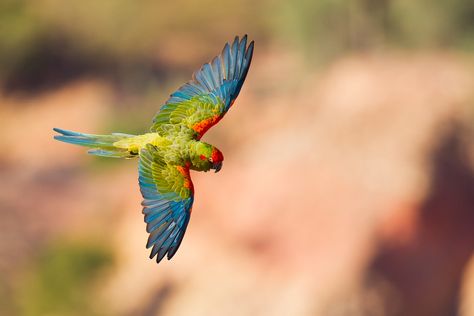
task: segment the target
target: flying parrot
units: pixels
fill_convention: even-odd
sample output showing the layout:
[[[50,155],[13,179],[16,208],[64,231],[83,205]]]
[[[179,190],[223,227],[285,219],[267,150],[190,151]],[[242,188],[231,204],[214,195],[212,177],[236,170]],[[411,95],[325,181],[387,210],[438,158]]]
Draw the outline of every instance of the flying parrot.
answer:
[[[190,218],[194,197],[194,189],[189,170],[206,171],[213,169],[216,173],[221,169],[224,158],[220,150],[211,145],[200,140],[208,129],[220,121],[230,108],[239,94],[249,69],[253,53],[254,41],[247,45],[247,35],[240,40],[237,36],[232,44],[227,43],[220,54],[210,62],[203,65],[200,70],[194,73],[191,81],[187,82],[171,95],[155,116],[149,133],[138,135],[115,133],[108,135],[97,135],[81,133],[56,128],[52,129],[59,134],[54,136],[56,140],[92,148],[87,153],[99,156],[118,158],[139,158],[138,180],[143,198],[142,207],[147,231],[149,235],[146,247],[151,249],[150,259],[156,257],[157,264],[167,255],[168,260],[174,256],[182,241]]]

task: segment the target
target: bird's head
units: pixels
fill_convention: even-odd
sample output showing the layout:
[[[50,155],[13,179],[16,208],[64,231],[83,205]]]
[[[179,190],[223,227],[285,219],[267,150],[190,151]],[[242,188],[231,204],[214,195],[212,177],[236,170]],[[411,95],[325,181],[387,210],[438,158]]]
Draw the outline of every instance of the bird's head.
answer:
[[[224,158],[222,152],[215,147],[209,144],[201,142],[196,146],[197,161],[193,164],[196,170],[200,170],[207,171],[211,169],[215,170],[216,173],[221,170]]]

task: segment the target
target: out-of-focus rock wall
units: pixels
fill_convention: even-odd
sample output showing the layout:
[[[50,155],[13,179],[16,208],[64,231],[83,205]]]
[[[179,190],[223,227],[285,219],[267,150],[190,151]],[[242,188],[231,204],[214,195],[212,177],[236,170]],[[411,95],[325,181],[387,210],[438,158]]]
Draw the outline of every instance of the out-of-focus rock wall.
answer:
[[[0,192],[2,234],[0,267],[9,272],[28,261],[45,242],[67,235],[94,235],[115,251],[115,264],[102,277],[95,288],[97,307],[114,315],[454,315],[469,316],[473,309],[472,264],[474,237],[473,116],[474,86],[473,66],[459,55],[380,55],[347,57],[318,73],[306,74],[293,56],[275,53],[257,55],[241,95],[224,120],[210,131],[205,140],[221,148],[225,156],[224,169],[218,174],[192,173],[197,195],[192,218],[182,245],[173,261],[157,264],[147,259],[146,236],[142,219],[135,161],[124,161],[120,164],[83,166],[99,158],[86,157],[81,149],[53,142],[51,128],[56,126],[88,132],[104,132],[99,122],[112,110],[113,90],[97,82],[74,84],[33,100],[10,97],[2,99],[0,109],[3,122],[0,126],[2,148],[8,148],[1,156],[1,177]]]

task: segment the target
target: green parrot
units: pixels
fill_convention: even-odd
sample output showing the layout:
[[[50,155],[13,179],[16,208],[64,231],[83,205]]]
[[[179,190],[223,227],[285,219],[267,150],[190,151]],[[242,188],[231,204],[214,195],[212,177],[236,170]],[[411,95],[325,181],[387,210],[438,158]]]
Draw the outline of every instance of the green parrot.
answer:
[[[237,36],[232,44],[227,43],[220,54],[210,62],[203,65],[200,70],[194,73],[192,80],[182,86],[173,93],[155,116],[150,132],[142,135],[134,135],[119,133],[108,135],[92,135],[55,128],[53,130],[61,135],[53,136],[56,140],[92,148],[88,153],[99,156],[119,158],[139,158],[139,184],[143,200],[142,205],[146,228],[149,235],[146,247],[151,249],[150,259],[156,257],[157,264],[167,255],[168,260],[174,256],[182,241],[190,218],[194,197],[194,189],[189,170],[206,171],[213,169],[216,173],[222,168],[223,154],[215,147],[200,140],[207,130],[221,120],[230,108],[240,92],[251,63],[254,45],[253,40],[247,47],[247,34],[241,40]]]

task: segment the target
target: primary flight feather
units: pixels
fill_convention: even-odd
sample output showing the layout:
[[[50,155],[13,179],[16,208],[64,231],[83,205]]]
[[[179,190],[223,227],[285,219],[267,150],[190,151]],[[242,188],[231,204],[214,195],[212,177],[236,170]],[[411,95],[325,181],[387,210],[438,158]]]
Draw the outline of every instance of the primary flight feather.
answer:
[[[142,204],[146,225],[146,229],[149,234],[147,248],[152,248],[150,258],[156,257],[156,261],[160,262],[165,256],[170,259],[174,256],[180,245],[189,221],[194,198],[194,189],[189,170],[206,171],[213,169],[217,172],[222,168],[223,155],[217,148],[200,140],[206,131],[220,120],[230,108],[240,92],[250,66],[253,53],[254,41],[247,45],[247,35],[240,40],[237,36],[232,44],[227,43],[220,54],[210,62],[203,65],[200,70],[194,73],[192,80],[182,86],[172,94],[154,118],[150,133],[135,135],[116,133],[109,135],[96,135],[80,133],[54,128],[60,135],[53,136],[56,140],[93,148],[88,153],[100,156],[120,158],[139,158],[139,184],[143,200]]]

